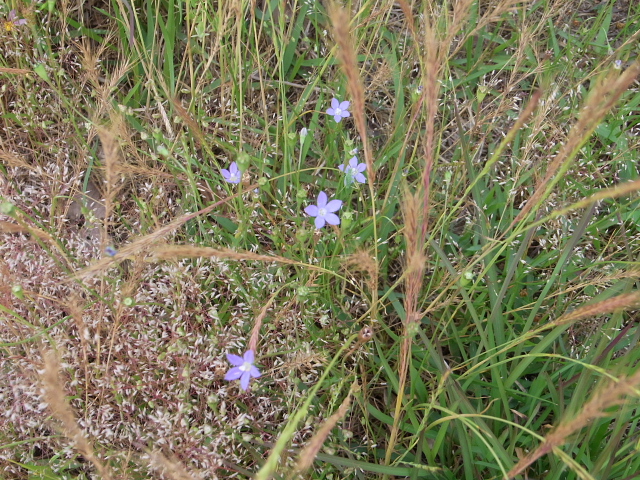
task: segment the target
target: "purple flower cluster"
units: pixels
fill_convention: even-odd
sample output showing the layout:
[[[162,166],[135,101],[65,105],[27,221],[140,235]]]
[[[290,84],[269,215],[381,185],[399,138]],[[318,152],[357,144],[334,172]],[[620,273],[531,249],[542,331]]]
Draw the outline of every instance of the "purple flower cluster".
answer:
[[[225,375],[225,380],[229,381],[240,380],[240,388],[244,391],[248,390],[251,379],[260,377],[261,373],[255,365],[255,352],[251,348],[241,356],[227,353],[227,359],[232,366]],[[304,208],[304,212],[314,219],[315,228],[320,229],[327,225],[338,225],[342,222],[337,214],[343,204],[343,200],[330,199],[325,191],[320,191],[317,198],[316,204],[309,205]],[[364,174],[367,168],[365,163],[360,163],[354,155],[349,161],[338,166],[339,170],[345,174],[345,185],[349,186],[355,182],[366,183],[366,178]],[[340,123],[343,118],[347,118],[351,115],[349,111],[350,102],[332,98],[331,106],[326,113],[334,118],[336,123]],[[227,170],[222,168],[221,173],[225,181],[236,184],[240,183],[243,173],[239,168],[236,162],[232,162]],[[307,129],[302,129],[300,134],[301,142],[307,136]],[[352,156],[357,150],[351,152]]]

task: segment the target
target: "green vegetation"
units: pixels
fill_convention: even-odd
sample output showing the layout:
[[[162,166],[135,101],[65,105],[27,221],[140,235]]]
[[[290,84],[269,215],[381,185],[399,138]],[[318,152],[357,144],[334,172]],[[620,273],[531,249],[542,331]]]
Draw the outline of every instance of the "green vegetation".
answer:
[[[0,386],[0,476],[18,479],[100,478],[525,479],[630,479],[640,471],[640,386],[637,309],[640,242],[639,160],[640,132],[639,44],[640,4],[634,1],[547,0],[355,1],[344,5],[296,0],[114,0],[9,0],[0,9],[0,366],[4,379]],[[241,355],[252,349],[261,377],[227,382],[228,354]],[[350,102],[348,118],[326,114],[333,98]],[[324,211],[320,191],[341,202]],[[251,356],[230,361],[242,370]]]

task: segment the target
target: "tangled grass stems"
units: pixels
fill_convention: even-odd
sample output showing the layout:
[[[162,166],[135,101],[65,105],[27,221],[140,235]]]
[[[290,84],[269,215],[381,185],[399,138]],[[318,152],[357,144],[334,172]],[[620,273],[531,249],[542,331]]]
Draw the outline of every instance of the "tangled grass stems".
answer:
[[[607,410],[614,406],[623,404],[629,397],[638,397],[640,393],[638,389],[640,382],[640,370],[630,376],[622,376],[614,382],[602,386],[583,406],[573,417],[563,419],[554,429],[552,433],[547,435],[541,445],[516,464],[507,474],[507,478],[514,478],[522,473],[534,462],[541,457],[554,451],[567,441],[569,436],[588,425],[595,418],[607,416]]]
[[[72,2],[37,9],[19,1],[0,9],[6,32],[0,43],[0,236],[0,364],[6,380],[0,387],[3,411],[0,466],[7,475],[21,479],[46,470],[59,476],[164,477],[170,478],[367,477],[495,478],[508,475],[625,479],[640,471],[634,452],[637,413],[630,402],[609,418],[601,413],[635,395],[638,330],[632,318],[639,302],[633,283],[638,248],[637,65],[634,54],[639,7],[620,0],[589,9],[587,3],[543,0],[528,8],[516,1],[392,2],[359,1],[345,6],[302,2],[223,2],[215,9],[208,3],[150,0],[144,10],[128,10],[125,3],[100,0],[91,6]],[[67,437],[48,435],[36,371],[41,350],[59,351],[65,382],[51,373],[46,390],[58,393],[54,421]],[[596,376],[619,380],[607,390],[589,396]]]

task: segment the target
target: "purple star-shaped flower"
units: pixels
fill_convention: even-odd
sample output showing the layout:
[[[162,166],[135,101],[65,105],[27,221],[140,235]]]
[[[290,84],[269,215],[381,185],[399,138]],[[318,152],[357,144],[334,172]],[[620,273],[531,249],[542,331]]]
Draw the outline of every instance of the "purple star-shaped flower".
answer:
[[[241,182],[242,172],[238,168],[236,162],[232,162],[229,167],[229,169],[221,169],[221,173],[223,177],[227,182],[237,184]]]
[[[255,355],[253,350],[247,350],[242,357],[232,354],[227,354],[227,359],[233,366],[226,374],[224,378],[225,380],[230,381],[240,379],[241,390],[247,391],[249,384],[251,378],[257,378],[261,376],[260,370],[254,365]]]
[[[9,32],[13,30],[13,28],[18,26],[25,25],[28,21],[25,19],[18,19],[16,9],[10,11],[6,22],[5,20],[4,25],[5,31]]]
[[[335,121],[338,123],[343,119],[341,118],[346,118],[350,116],[350,112],[348,110],[350,103],[349,101],[345,101],[341,102],[337,99],[333,98],[331,102],[331,107],[327,110],[326,114],[333,116]]]
[[[340,221],[339,217],[334,212],[338,211],[341,207],[343,202],[340,200],[332,200],[327,202],[328,199],[326,193],[320,192],[318,196],[317,205],[313,205],[307,206],[304,210],[307,214],[315,218],[315,225],[317,229],[323,228],[326,223],[333,225],[339,225]]]
[[[358,160],[356,156],[353,156],[350,160],[348,166],[344,164],[338,166],[338,169],[343,172],[346,173],[345,182],[346,185],[350,185],[354,180],[360,183],[366,183],[366,178],[363,173],[366,169],[366,163],[358,163]]]

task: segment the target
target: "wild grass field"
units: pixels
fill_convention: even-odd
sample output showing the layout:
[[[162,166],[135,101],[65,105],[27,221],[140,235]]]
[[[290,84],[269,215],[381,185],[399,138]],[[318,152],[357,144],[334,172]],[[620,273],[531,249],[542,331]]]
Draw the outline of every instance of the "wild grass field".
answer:
[[[640,149],[640,3],[633,0],[326,0],[3,0],[0,11],[0,477],[8,479],[466,479],[640,479],[640,326],[637,312],[640,305]]]

